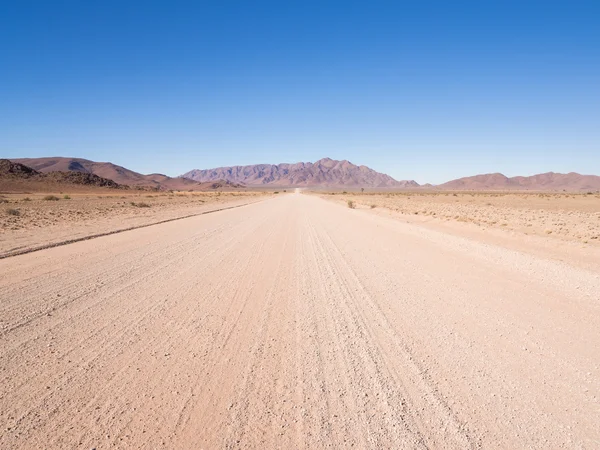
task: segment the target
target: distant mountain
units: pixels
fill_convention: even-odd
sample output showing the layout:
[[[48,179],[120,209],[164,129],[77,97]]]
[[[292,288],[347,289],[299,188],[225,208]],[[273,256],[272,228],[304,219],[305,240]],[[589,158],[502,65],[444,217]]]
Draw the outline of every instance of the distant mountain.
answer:
[[[563,190],[572,191],[584,190],[595,191],[600,190],[600,176],[590,175],[583,175],[573,172],[565,174],[550,172],[531,176],[518,176],[509,178],[500,173],[485,174],[457,179],[437,186],[436,188],[454,190],[553,190],[559,191]]]
[[[358,187],[403,188],[420,186],[414,181],[398,181],[387,175],[375,171],[363,165],[357,166],[346,160],[340,161],[324,158],[313,163],[309,162],[302,162],[291,164],[284,163],[275,165],[265,164],[225,167],[203,170],[192,170],[182,175],[182,177],[200,182],[214,181],[221,179],[236,183],[243,183],[247,185],[296,186]]]
[[[7,190],[19,189],[24,187],[33,188],[43,188],[47,187],[68,185],[90,187],[104,187],[118,189],[127,189],[128,186],[121,185],[111,180],[91,173],[72,171],[59,171],[48,173],[43,173],[25,165],[5,159],[0,159],[0,188]]]
[[[14,159],[11,161],[23,164],[43,173],[58,172],[76,172],[93,174],[113,181],[119,184],[168,190],[187,190],[191,189],[198,190],[207,188],[207,186],[201,185],[191,180],[180,178],[174,178],[161,174],[156,174],[144,175],[114,164],[109,162],[96,162],[79,158],[57,157],[45,157],[43,158],[30,158]]]

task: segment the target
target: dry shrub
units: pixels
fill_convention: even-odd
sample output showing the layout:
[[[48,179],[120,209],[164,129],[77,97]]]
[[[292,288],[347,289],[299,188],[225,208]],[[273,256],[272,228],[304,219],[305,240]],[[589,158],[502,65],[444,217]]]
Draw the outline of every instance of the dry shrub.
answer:
[[[131,205],[135,207],[143,208],[147,208],[151,207],[151,205],[147,203],[143,202],[137,202],[139,203],[133,202],[131,202]]]

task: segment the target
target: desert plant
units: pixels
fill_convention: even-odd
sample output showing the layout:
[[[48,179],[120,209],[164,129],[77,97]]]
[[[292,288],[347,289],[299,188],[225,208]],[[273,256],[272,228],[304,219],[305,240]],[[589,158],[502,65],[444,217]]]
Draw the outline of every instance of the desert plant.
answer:
[[[67,199],[67,200],[72,198],[70,196],[65,194],[63,197],[63,199]]]
[[[25,198],[21,201],[27,202],[31,201],[31,198],[27,197]]]
[[[48,201],[58,201],[59,199],[60,198],[54,195],[48,195],[44,197],[43,200]]]
[[[375,204],[371,204],[370,207],[372,209],[374,209],[378,206]]]
[[[13,208],[6,210],[7,214],[13,216],[18,216],[20,215],[20,211],[16,209],[11,209]]]
[[[355,204],[352,200],[348,200],[347,203],[348,208],[353,209],[355,208]]]
[[[143,202],[137,202],[139,203],[134,202],[130,202],[131,205],[135,207],[143,208],[147,208],[151,207],[151,205],[147,203]]]
[[[275,191],[274,194],[278,194],[279,192],[280,191]]]

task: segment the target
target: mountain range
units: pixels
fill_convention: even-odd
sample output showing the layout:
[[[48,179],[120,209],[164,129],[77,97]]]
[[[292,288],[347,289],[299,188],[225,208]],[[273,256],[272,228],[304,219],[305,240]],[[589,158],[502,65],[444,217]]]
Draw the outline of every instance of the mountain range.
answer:
[[[42,173],[65,172],[75,172],[93,174],[103,178],[111,180],[120,185],[167,190],[197,190],[216,189],[225,187],[230,188],[239,188],[241,185],[220,179],[210,180],[207,184],[180,177],[170,177],[166,175],[157,173],[146,175],[141,174],[109,162],[97,162],[79,158],[57,157],[44,157],[42,158],[30,158],[12,159],[13,162],[22,164]]]
[[[324,158],[313,163],[307,162],[274,164],[264,164],[241,166],[223,167],[205,170],[193,170],[181,175],[181,177],[199,182],[206,182],[221,179],[248,185],[295,186],[308,187],[343,187],[398,188],[416,187],[420,186],[414,181],[397,181],[388,175],[377,172],[364,165],[358,166],[346,160],[340,161]]]
[[[593,191],[600,189],[600,176],[590,175],[583,175],[573,172],[565,174],[550,172],[531,176],[518,176],[509,178],[500,173],[485,174],[462,178],[450,181],[440,185],[436,188],[451,190],[550,190],[559,191],[563,190],[574,191],[588,190]]]
[[[95,188],[99,187],[117,189],[129,189],[129,186],[119,184],[112,180],[91,173],[75,171],[55,171],[46,173],[42,173],[30,167],[23,164],[5,159],[0,159],[0,189],[4,191],[23,190],[42,191],[65,186]]]
[[[42,173],[75,173],[95,175],[103,179],[110,180],[120,185],[167,190],[200,190],[226,188],[255,187],[307,187],[405,189],[464,190],[470,190],[593,191],[600,191],[600,177],[593,175],[583,175],[573,172],[565,174],[551,172],[530,176],[507,177],[499,173],[485,174],[461,178],[435,186],[428,184],[420,185],[413,180],[398,180],[363,165],[358,166],[346,160],[339,161],[328,158],[321,159],[313,163],[307,162],[222,167],[202,170],[196,169],[185,173],[179,177],[171,177],[161,174],[144,175],[108,162],[97,162],[79,158],[55,157],[25,158],[11,160]],[[57,180],[67,179],[65,175],[57,175]]]
[[[112,180],[119,184],[149,187],[178,190],[190,189],[192,185],[198,184],[190,180],[179,178],[172,178],[162,174],[156,174],[144,175],[114,164],[109,162],[97,162],[79,158],[57,157],[46,157],[42,158],[29,158],[13,159],[12,161],[28,166],[42,173],[57,172],[55,171],[66,172],[72,171],[76,172],[89,173],[108,179]]]

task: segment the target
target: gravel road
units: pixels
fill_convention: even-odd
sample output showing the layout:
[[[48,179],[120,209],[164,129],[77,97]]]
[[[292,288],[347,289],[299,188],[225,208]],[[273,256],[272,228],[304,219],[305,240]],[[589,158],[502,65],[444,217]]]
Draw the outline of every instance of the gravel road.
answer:
[[[0,260],[0,448],[352,448],[600,448],[600,274],[555,261],[435,231],[364,211],[354,210],[302,193],[281,196],[241,207]]]

